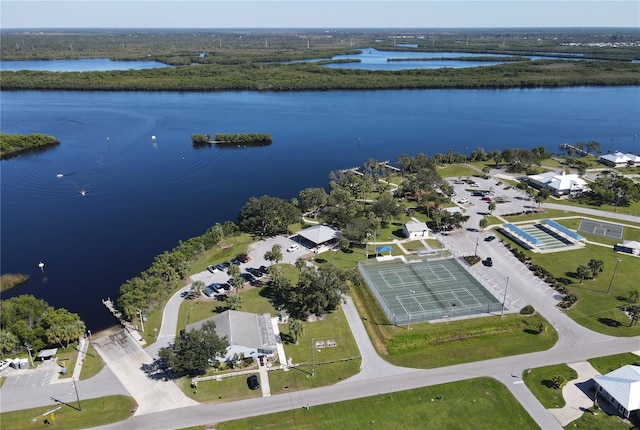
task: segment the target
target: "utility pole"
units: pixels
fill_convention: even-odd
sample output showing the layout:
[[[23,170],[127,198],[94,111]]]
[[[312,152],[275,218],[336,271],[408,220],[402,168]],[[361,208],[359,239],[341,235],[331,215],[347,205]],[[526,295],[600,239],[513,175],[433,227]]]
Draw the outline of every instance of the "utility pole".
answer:
[[[30,359],[31,367],[34,367],[34,364],[31,351],[32,351],[32,345],[28,343],[25,342],[24,344],[28,351],[29,357]]]
[[[313,337],[311,343],[312,361],[312,375],[310,376],[314,377],[315,375],[315,350],[314,339]]]
[[[73,384],[75,391],[77,399],[78,404],[78,408],[80,412],[81,410],[81,404],[79,398],[77,387],[77,383],[73,377],[72,375]]]
[[[504,295],[502,305],[501,314],[501,318],[503,317],[505,306],[506,301],[509,278],[507,275],[506,280],[506,282]]]
[[[137,313],[139,314],[141,325],[141,330],[144,334],[144,324],[142,311],[139,309],[137,309]]]
[[[616,258],[616,265],[613,272],[610,282],[608,286],[607,294],[609,294],[611,290],[614,279],[618,266],[618,265],[622,260],[618,258]]]

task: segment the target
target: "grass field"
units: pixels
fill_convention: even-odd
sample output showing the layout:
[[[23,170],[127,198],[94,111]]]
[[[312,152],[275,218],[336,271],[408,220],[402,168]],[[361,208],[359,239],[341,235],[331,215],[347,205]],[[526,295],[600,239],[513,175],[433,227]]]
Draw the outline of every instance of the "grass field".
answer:
[[[561,376],[567,382],[577,378],[578,376],[577,372],[565,364],[560,364],[545,367],[530,369],[524,372],[522,376],[523,380],[529,389],[545,408],[561,408],[565,406],[566,402],[562,394],[562,389],[552,387],[552,379],[556,376]]]
[[[630,352],[609,356],[600,357],[589,359],[588,362],[599,372],[603,375],[628,364],[640,365],[640,357],[637,355]]]
[[[215,427],[219,430],[252,429],[354,429],[363,427],[385,429],[473,429],[477,430],[503,428],[532,429],[540,428],[503,385],[490,378],[480,378],[460,382],[386,394],[342,402],[323,405],[313,405],[308,409],[301,409],[221,423]]]
[[[137,406],[133,398],[119,395],[81,401],[81,411],[77,410],[75,402],[69,406],[63,406],[56,410],[57,406],[48,406],[4,413],[0,414],[0,420],[3,429],[10,429],[14,430],[44,428],[77,429],[85,429],[122,421],[130,417],[132,412]],[[51,420],[51,410],[55,410],[53,420]],[[50,424],[46,424],[44,420],[49,420]]]

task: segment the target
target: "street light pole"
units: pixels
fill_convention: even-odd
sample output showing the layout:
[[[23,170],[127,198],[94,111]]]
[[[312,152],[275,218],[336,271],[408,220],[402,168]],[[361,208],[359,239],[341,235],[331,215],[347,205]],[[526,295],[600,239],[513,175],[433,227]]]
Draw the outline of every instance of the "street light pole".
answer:
[[[35,367],[34,366],[32,355],[31,353],[32,349],[32,345],[28,343],[25,342],[24,344],[28,351],[29,356],[31,365],[31,367]]]
[[[77,387],[77,383],[73,377],[72,375],[73,384],[75,391],[77,399],[78,404],[78,408],[80,412],[81,410],[81,404],[79,398]]]
[[[479,238],[477,238],[476,243],[474,254],[476,257],[477,255],[477,251],[479,243]]]
[[[142,312],[140,309],[137,309],[137,313],[139,314],[141,325],[141,331],[144,332],[144,324]]]
[[[408,319],[408,324],[407,329],[410,330],[411,318],[412,314],[412,310],[413,294],[415,294],[415,291],[413,290],[409,290],[411,302],[410,300],[409,314]]]
[[[311,343],[312,361],[312,378],[315,374],[315,360],[314,358],[315,354],[315,350],[314,339],[313,337]]]
[[[501,318],[503,317],[505,306],[506,301],[509,278],[507,275],[506,279],[505,290],[502,305],[501,314]]]
[[[622,260],[618,258],[616,258],[616,265],[613,272],[610,282],[608,286],[607,294],[609,294],[611,290],[614,279],[618,266],[618,265]]]

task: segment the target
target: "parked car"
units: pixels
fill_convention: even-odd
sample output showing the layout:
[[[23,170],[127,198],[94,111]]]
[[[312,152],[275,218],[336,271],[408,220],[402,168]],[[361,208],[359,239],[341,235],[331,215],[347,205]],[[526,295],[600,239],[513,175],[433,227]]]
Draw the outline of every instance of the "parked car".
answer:
[[[207,297],[213,297],[219,290],[217,286],[219,286],[219,284],[213,284],[206,287],[204,292]]]
[[[216,296],[216,300],[221,301],[226,301],[228,299],[228,295],[226,294],[220,294]]]
[[[246,254],[239,254],[236,258],[243,263],[247,263],[250,259]]]
[[[460,198],[462,199],[458,200],[458,203],[463,204],[465,204],[469,202],[469,199],[467,198]]]
[[[226,270],[228,266],[226,266],[222,263],[215,266],[219,271],[224,271]]]
[[[268,268],[265,266],[263,265],[259,267],[259,271],[261,272],[263,276],[267,274],[268,274]]]
[[[469,185],[472,187],[479,187],[479,184],[475,182],[474,182]]]
[[[483,197],[485,194],[481,191],[473,191],[472,194],[472,196],[481,197]]]
[[[257,376],[256,375],[252,375],[247,378],[247,383],[248,387],[252,390],[256,390],[261,387],[260,386],[259,380]]]
[[[492,259],[491,257],[487,257],[484,262],[483,264],[488,267],[492,267],[493,265]]]
[[[485,195],[485,196],[482,197],[481,200],[486,201],[490,201],[493,199],[490,197]]]
[[[496,239],[496,237],[492,235],[491,236],[487,236],[484,240],[486,242],[490,242]]]
[[[252,274],[245,272],[240,274],[240,277],[246,281],[244,282],[248,282],[252,284],[252,286],[256,279]]]
[[[256,268],[246,268],[247,272],[258,278],[262,276],[263,275],[262,271]]]
[[[0,371],[1,371],[9,367],[12,361],[13,360],[7,359],[0,361]]]
[[[287,252],[294,252],[298,250],[299,249],[299,245],[295,244],[293,245],[291,245],[287,250]]]
[[[214,273],[218,270],[216,266],[212,265],[209,265],[207,268],[208,271],[212,273]]]
[[[223,283],[225,284],[221,284],[220,288],[223,290],[228,291],[229,291],[233,288],[232,287],[229,283]]]

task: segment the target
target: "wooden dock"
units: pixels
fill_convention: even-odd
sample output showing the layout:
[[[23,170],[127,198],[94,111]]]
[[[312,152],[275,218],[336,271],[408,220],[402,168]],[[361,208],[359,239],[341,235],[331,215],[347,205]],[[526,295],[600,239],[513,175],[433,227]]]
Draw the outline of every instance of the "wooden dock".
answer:
[[[595,155],[587,151],[570,144],[566,143],[562,143],[561,145],[560,143],[560,149],[567,150],[567,149],[571,149],[577,154],[585,156],[595,156]]]

